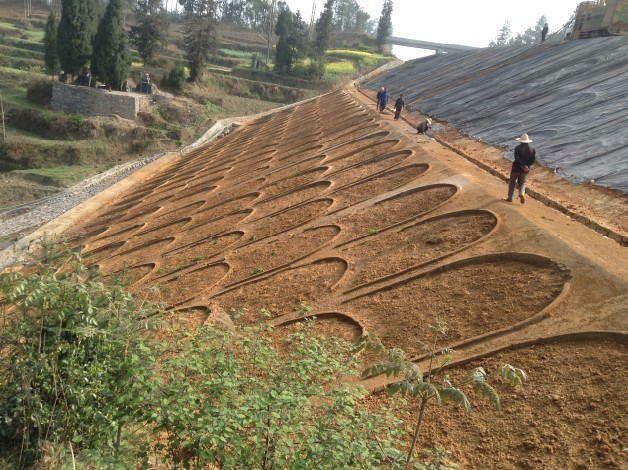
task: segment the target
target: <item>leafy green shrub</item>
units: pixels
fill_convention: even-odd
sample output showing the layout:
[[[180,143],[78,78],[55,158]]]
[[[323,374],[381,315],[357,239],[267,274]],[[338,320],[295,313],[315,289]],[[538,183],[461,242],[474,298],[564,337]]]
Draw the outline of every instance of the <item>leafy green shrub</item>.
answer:
[[[295,64],[291,70],[291,74],[295,76],[305,80],[309,79],[316,78],[317,70],[312,69],[312,61],[307,60],[301,63]]]
[[[3,140],[4,141],[0,141],[0,160],[5,158],[8,157],[9,153],[8,148],[5,141]]]
[[[140,331],[151,325],[145,320],[161,312],[156,305],[137,300],[124,289],[123,275],[103,278],[97,270],[85,265],[79,252],[62,251],[45,239],[35,263],[21,272],[0,274],[0,306],[3,320],[0,335],[0,450],[20,456],[19,468],[28,467],[45,453],[48,468],[85,468],[153,468],[159,458],[170,468],[360,468],[402,468],[407,453],[397,448],[405,431],[401,422],[384,408],[381,414],[371,413],[361,400],[366,392],[347,380],[356,375],[358,348],[337,338],[316,336],[311,320],[301,322],[282,344],[272,334],[273,326],[237,327],[228,319],[185,333],[179,341],[148,347]],[[414,461],[414,468],[437,470],[453,468],[444,451],[438,448],[425,454],[426,462]],[[410,396],[424,398],[423,387],[405,377]],[[512,380],[518,372],[512,368],[504,374]],[[398,362],[396,371],[412,370]],[[304,313],[312,308],[302,302]],[[9,464],[1,455],[0,464]]]
[[[308,67],[308,77],[316,79],[320,79],[324,76],[326,63],[324,56],[316,60],[312,60]]]
[[[173,66],[164,82],[165,82],[167,86],[176,90],[183,90],[185,87],[187,76],[185,69],[182,64],[178,64]]]
[[[84,119],[83,115],[79,114],[71,114],[67,116],[67,121],[70,128],[71,129],[75,132],[76,132],[80,131],[84,123]]]
[[[139,331],[145,324],[141,319],[156,312],[155,306],[137,301],[126,291],[120,279],[110,278],[107,286],[96,271],[83,265],[80,254],[59,251],[54,245],[44,241],[40,255],[26,271],[0,274],[1,302],[3,319],[0,334],[0,448],[11,449],[21,457],[20,468],[39,458],[43,448],[62,444],[78,450],[84,448],[119,449],[121,429],[130,415],[129,408],[133,402],[133,383],[150,362],[149,350],[143,345]]]
[[[157,113],[164,121],[169,122],[187,123],[189,113],[187,112],[185,107],[176,105],[172,103],[165,103],[157,106]]]
[[[355,348],[339,339],[319,337],[313,333],[311,323],[305,322],[301,329],[289,336],[281,349],[276,349],[267,334],[270,327],[207,326],[173,344],[161,371],[147,385],[142,395],[152,399],[142,407],[141,421],[146,422],[159,442],[148,445],[144,449],[146,464],[149,456],[162,455],[168,465],[201,468],[211,464],[221,468],[370,468],[398,463],[405,455],[394,447],[402,433],[397,419],[388,414],[376,415],[358,407],[359,401],[365,392],[345,383],[345,377],[355,374]]]

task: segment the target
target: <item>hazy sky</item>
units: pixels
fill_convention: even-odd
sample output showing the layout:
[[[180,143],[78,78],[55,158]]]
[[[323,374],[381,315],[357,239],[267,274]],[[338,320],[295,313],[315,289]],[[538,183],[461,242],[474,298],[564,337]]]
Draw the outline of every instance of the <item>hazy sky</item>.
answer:
[[[503,0],[393,0],[393,35],[401,37],[453,44],[460,44],[479,47],[485,47],[498,36],[500,29],[506,21],[510,22],[513,34],[524,32],[528,28],[534,26],[539,18],[544,15],[548,21],[550,32],[561,28],[568,19],[581,0],[529,0],[525,1]],[[312,2],[316,1],[316,18],[321,13],[325,0],[286,0],[292,11],[300,10],[304,19],[309,22],[312,9]],[[383,0],[356,0],[372,18],[378,19],[381,13]],[[434,52],[410,48],[395,48],[394,53],[405,60],[430,54]]]

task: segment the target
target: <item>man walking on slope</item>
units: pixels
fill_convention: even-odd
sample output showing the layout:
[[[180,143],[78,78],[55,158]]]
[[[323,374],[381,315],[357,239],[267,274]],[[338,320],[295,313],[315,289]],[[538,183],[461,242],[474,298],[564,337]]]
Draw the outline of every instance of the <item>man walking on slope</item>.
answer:
[[[381,94],[379,98],[380,112],[381,114],[385,111],[388,101],[389,96],[386,88],[385,87]]]
[[[513,202],[515,187],[518,183],[519,191],[519,197],[521,204],[525,203],[525,183],[531,167],[536,162],[536,151],[533,147],[529,145],[532,141],[526,133],[520,135],[522,137],[515,139],[521,143],[514,148],[514,161],[511,170],[509,181],[508,196],[505,200],[508,202]]]
[[[378,112],[380,109],[380,104],[381,96],[384,91],[384,87],[381,87],[380,90],[378,90],[376,97],[376,108]]]
[[[403,95],[401,94],[394,104],[395,112],[394,119],[397,120],[399,119],[401,112],[404,107],[405,103],[403,99]]]

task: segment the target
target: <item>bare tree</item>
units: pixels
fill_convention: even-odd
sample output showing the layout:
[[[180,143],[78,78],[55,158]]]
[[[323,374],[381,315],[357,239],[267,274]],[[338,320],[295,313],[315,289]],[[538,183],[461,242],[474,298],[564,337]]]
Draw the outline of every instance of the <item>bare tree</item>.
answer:
[[[32,14],[32,0],[24,0],[24,4],[25,18],[29,18]]]
[[[5,125],[4,109],[3,106],[2,96],[0,93],[0,113],[2,124],[2,145],[6,142]]]

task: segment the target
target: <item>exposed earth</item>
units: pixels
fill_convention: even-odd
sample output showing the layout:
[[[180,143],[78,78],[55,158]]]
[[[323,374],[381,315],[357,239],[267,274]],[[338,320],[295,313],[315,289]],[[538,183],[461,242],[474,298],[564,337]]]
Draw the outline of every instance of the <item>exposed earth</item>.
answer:
[[[436,124],[433,138],[416,134],[417,115],[405,114],[407,120],[393,121],[391,112],[376,114],[371,96],[352,89],[335,92],[244,124],[233,133],[186,153],[157,160],[41,229],[83,238],[87,260],[110,274],[128,267],[133,290],[168,303],[191,326],[212,319],[212,313],[247,308],[239,322],[256,322],[259,309],[266,308],[278,329],[289,328],[304,313],[318,316],[318,330],[354,341],[365,331],[377,332],[386,346],[402,348],[421,363],[420,341],[428,339],[427,327],[438,315],[447,321],[450,333],[445,343],[457,352],[452,376],[479,364],[491,372],[506,362],[525,369],[530,377],[524,388],[499,387],[503,409],[495,413],[479,398],[470,417],[451,404],[429,410],[424,446],[439,441],[464,468],[625,468],[626,461],[628,282],[626,197],[600,188],[574,185],[539,167],[533,168],[526,204],[503,202],[509,163],[498,158],[501,150],[467,138],[445,124]],[[387,380],[380,377],[362,383],[374,392],[364,406],[395,406],[381,391]]]

